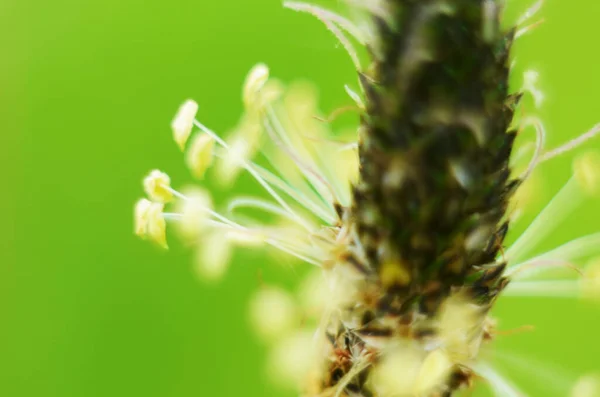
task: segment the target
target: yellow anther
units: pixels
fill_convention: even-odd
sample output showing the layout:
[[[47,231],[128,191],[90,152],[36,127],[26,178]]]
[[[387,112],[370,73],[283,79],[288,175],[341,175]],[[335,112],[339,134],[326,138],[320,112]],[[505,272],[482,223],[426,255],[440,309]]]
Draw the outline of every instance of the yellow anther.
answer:
[[[278,288],[268,287],[259,289],[250,302],[250,321],[252,326],[259,335],[267,341],[272,341],[285,335],[294,327],[297,319],[296,312],[296,306],[292,298],[288,292]]]
[[[243,101],[246,108],[252,108],[256,102],[257,96],[267,81],[269,77],[269,70],[266,65],[261,63],[253,67],[248,74],[245,81],[243,91]]]
[[[152,203],[144,198],[139,200],[135,205],[134,212],[134,231],[136,235],[142,238],[146,237],[148,221],[148,212]]]
[[[590,151],[578,157],[574,162],[574,174],[577,181],[585,192],[591,195],[596,196],[600,195],[600,154],[594,151]]]
[[[183,151],[193,128],[193,124],[198,110],[198,106],[196,102],[192,100],[186,100],[180,107],[176,115],[171,124],[174,140]]]
[[[143,180],[144,189],[146,193],[152,201],[166,203],[170,202],[173,198],[173,194],[170,190],[170,179],[168,175],[158,170],[154,170]]]
[[[147,237],[152,241],[162,248],[167,249],[168,247],[166,239],[166,222],[163,216],[163,211],[164,205],[160,203],[152,203],[148,209],[147,216]]]
[[[213,150],[215,142],[212,136],[205,134],[198,134],[193,140],[190,148],[186,156],[187,164],[195,178],[203,178],[206,171],[211,165],[213,160]]]
[[[148,238],[159,246],[166,249],[168,248],[166,240],[166,223],[163,214],[163,209],[164,205],[160,203],[153,203],[146,199],[141,199],[135,204],[134,217],[135,224],[134,228],[135,234],[144,239]]]

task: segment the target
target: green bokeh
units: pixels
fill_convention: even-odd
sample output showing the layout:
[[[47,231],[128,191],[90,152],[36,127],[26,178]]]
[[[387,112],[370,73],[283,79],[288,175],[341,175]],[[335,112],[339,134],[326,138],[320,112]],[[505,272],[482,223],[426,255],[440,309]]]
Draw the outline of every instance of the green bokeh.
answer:
[[[0,396],[115,396],[246,396],[285,395],[266,381],[263,368],[265,351],[247,329],[246,302],[258,283],[259,269],[268,281],[291,284],[298,275],[287,266],[270,266],[262,253],[239,253],[224,281],[216,286],[199,281],[192,270],[190,252],[177,244],[166,254],[133,237],[131,207],[141,193],[140,178],[152,167],[167,170],[177,186],[192,180],[170,135],[169,122],[181,101],[191,96],[199,102],[201,119],[220,132],[234,125],[241,111],[240,87],[247,70],[259,60],[269,64],[273,74],[287,81],[307,77],[321,88],[323,110],[329,111],[348,102],[342,86],[356,81],[349,59],[331,36],[315,19],[283,9],[279,0],[237,0],[217,2],[205,0],[80,0],[28,1],[4,0],[0,8],[2,59],[0,66],[0,105],[2,109],[1,159],[4,182],[0,199],[5,214],[0,237]],[[597,36],[600,3],[589,1],[569,2],[553,0],[543,8],[544,24],[516,44],[515,84],[526,67],[538,69],[547,99],[539,113],[548,124],[548,147],[553,147],[587,129],[600,119]],[[572,380],[579,372],[594,370],[599,353],[600,312],[590,304],[556,299],[505,300],[496,310],[504,330],[524,324],[537,324],[537,332],[499,338],[498,346],[537,360],[510,373],[533,395],[564,396],[560,388],[545,389],[539,383],[560,378],[550,368]],[[599,228],[600,206],[589,203],[556,230],[544,245],[548,247]],[[571,154],[546,165],[540,174],[544,182],[536,210],[569,178]],[[511,15],[523,9],[528,1],[511,2]]]

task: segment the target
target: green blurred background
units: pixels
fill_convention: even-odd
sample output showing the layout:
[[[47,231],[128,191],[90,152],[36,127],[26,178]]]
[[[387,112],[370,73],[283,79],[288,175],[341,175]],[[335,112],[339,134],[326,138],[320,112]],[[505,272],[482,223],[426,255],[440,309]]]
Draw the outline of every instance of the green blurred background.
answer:
[[[282,9],[280,0],[227,1],[191,0],[63,0],[43,1],[3,0],[0,6],[0,41],[2,48],[0,71],[1,146],[3,227],[0,236],[0,396],[237,396],[294,395],[271,386],[264,374],[265,351],[248,330],[246,311],[248,297],[256,289],[259,269],[268,282],[293,284],[297,274],[288,267],[271,266],[261,253],[239,254],[221,284],[204,284],[194,275],[189,251],[174,242],[172,251],[164,253],[132,236],[132,203],[142,194],[141,179],[152,167],[167,170],[177,186],[192,180],[171,137],[169,124],[179,104],[189,96],[200,102],[200,119],[220,132],[234,125],[241,111],[240,87],[247,70],[259,60],[270,64],[272,74],[287,81],[307,77],[320,87],[325,112],[348,103],[342,85],[356,82],[350,61],[328,32],[313,18]],[[548,124],[550,148],[573,137],[600,121],[598,33],[600,2],[549,0],[541,13],[547,22],[516,45],[516,83],[525,68],[538,69],[547,99],[539,113]],[[554,299],[506,300],[497,308],[501,328],[507,329],[524,324],[535,324],[538,331],[498,339],[499,348],[535,359],[524,366],[506,364],[506,371],[533,396],[565,396],[561,376],[571,381],[579,373],[595,369],[600,356],[600,311],[588,303]],[[589,203],[553,234],[546,247],[599,229],[600,206]],[[533,209],[539,209],[569,176],[571,154],[543,168],[544,186]],[[509,15],[517,15],[530,1],[511,0]]]

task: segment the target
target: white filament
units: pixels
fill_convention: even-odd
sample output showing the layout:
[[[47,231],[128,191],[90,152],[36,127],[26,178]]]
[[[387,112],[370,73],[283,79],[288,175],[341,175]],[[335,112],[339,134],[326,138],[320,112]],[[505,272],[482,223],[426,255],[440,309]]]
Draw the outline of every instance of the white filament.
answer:
[[[250,173],[255,179],[287,212],[298,221],[297,222],[305,228],[310,231],[311,229],[304,219],[297,214],[272,188],[260,175],[249,162],[243,159],[240,159],[240,163],[244,169]],[[229,145],[218,136],[218,135],[195,119],[194,124],[204,132],[212,136],[218,144],[228,150],[229,150]]]
[[[580,187],[573,176],[570,179],[543,210],[538,215],[521,236],[517,240],[506,252],[506,257],[515,264],[524,260],[526,255],[528,254],[555,228],[583,201],[583,196]]]
[[[526,395],[519,390],[490,366],[487,364],[482,362],[480,363],[475,363],[474,368],[478,373],[488,380],[494,394],[498,397],[526,397]]]
[[[524,297],[571,298],[577,297],[581,291],[580,282],[569,280],[549,280],[547,281],[514,281],[508,284],[508,286],[502,291],[503,296]]]

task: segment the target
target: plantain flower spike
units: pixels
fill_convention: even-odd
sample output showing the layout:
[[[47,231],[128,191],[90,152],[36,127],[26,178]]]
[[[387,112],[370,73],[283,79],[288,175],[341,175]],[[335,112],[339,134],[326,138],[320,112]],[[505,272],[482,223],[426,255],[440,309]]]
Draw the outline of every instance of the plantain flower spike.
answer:
[[[499,332],[493,310],[498,300],[537,297],[598,300],[600,266],[589,259],[600,257],[600,229],[544,251],[540,247],[581,204],[596,203],[600,188],[600,155],[590,151],[576,158],[572,175],[549,203],[509,245],[506,237],[511,226],[527,212],[539,191],[539,170],[557,156],[564,156],[600,134],[600,125],[556,148],[546,149],[546,129],[542,120],[525,107],[528,101],[542,107],[544,97],[538,72],[526,72],[521,90],[511,88],[513,42],[536,26],[535,16],[543,3],[537,0],[511,28],[503,19],[503,0],[346,0],[338,3],[339,12],[300,2],[285,2],[286,8],[314,16],[323,23],[349,57],[348,66],[357,70],[358,88],[346,84],[347,102],[326,117],[318,111],[319,89],[307,82],[285,84],[271,76],[269,68],[261,62],[250,69],[241,89],[242,114],[225,137],[197,119],[198,104],[188,99],[173,119],[173,135],[193,176],[206,183],[205,188],[175,190],[168,175],[155,169],[144,180],[145,198],[134,206],[135,234],[166,248],[166,229],[173,226],[195,250],[195,269],[201,280],[218,281],[226,274],[235,250],[269,248],[279,254],[272,261],[287,264],[291,258],[313,267],[295,295],[275,286],[260,286],[247,308],[250,324],[271,350],[268,371],[273,380],[300,391],[304,397],[454,397],[477,382],[490,388],[494,395],[512,397],[528,395],[497,370],[493,357],[503,349],[494,341]],[[236,191],[252,180],[258,190],[251,195],[227,196],[211,202],[206,186],[230,186],[241,178]],[[573,397],[597,396],[595,385],[583,379],[572,393]],[[341,129],[336,118],[345,112],[355,118],[351,129]]]

